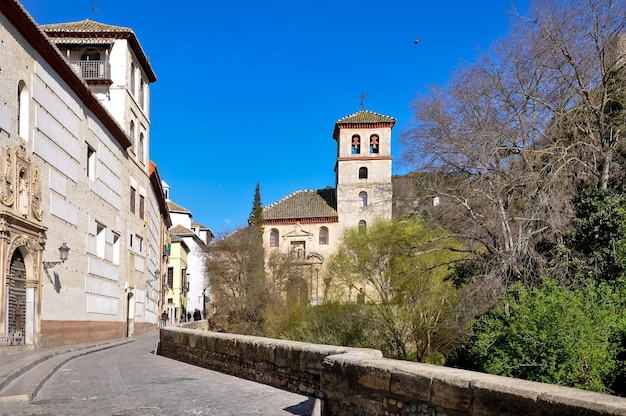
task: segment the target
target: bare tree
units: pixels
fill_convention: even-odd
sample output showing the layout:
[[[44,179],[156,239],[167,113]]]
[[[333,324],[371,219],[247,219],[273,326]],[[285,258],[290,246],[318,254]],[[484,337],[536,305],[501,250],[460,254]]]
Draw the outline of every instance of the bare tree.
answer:
[[[536,247],[542,241],[555,239],[567,230],[573,213],[571,201],[579,182],[595,181],[601,186],[606,186],[616,165],[614,154],[622,141],[618,120],[621,109],[610,97],[619,97],[624,86],[616,82],[615,63],[623,61],[615,45],[626,21],[624,1],[540,0],[533,3],[530,17],[516,15],[509,36],[496,42],[488,53],[478,57],[475,63],[460,67],[445,87],[435,87],[414,101],[415,123],[400,139],[404,148],[403,161],[416,171],[424,172],[422,186],[444,202],[432,213],[442,226],[469,243],[485,259],[480,274],[487,290],[482,293],[497,296],[512,282],[519,279],[531,284],[542,275],[543,259]]]
[[[262,331],[262,322],[263,308],[266,303],[267,291],[265,279],[255,275],[258,252],[258,246],[257,230],[253,227],[244,227],[214,243],[209,248],[209,258],[207,265],[216,311],[214,319],[217,329],[226,330],[239,333],[258,334]]]

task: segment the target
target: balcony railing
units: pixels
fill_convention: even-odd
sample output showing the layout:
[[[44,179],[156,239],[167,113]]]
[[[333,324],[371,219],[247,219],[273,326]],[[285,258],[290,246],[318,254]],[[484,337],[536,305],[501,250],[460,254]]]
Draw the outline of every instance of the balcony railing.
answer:
[[[105,80],[110,79],[110,66],[107,61],[99,60],[70,60],[70,66],[78,76],[85,80]]]

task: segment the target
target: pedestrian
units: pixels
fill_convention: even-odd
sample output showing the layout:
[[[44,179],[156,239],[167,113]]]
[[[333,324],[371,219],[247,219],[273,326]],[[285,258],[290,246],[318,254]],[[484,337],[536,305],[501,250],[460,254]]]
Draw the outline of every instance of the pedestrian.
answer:
[[[201,320],[201,315],[199,310],[197,308],[194,312],[193,319],[194,317],[194,321],[198,321]]]
[[[166,326],[167,325],[168,315],[166,311],[163,311],[162,315],[161,316],[162,326]]]
[[[189,312],[187,312],[187,321],[190,322],[191,322],[191,313]]]

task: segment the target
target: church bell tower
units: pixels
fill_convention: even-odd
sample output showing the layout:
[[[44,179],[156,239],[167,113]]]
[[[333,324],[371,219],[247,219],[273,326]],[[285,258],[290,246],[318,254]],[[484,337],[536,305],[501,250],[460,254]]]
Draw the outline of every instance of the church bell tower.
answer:
[[[333,137],[337,143],[337,160],[335,170],[336,176],[337,210],[342,228],[357,227],[363,231],[376,218],[392,219],[392,176],[391,131],[395,123],[394,118],[362,109],[356,113],[345,117],[336,122]]]

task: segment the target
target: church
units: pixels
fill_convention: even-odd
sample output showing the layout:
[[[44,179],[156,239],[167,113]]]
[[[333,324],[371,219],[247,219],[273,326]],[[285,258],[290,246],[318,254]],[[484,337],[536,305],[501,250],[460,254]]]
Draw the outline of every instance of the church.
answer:
[[[316,305],[322,302],[325,291],[323,278],[324,264],[337,248],[344,230],[357,227],[363,233],[376,218],[392,219],[392,172],[391,133],[395,122],[394,118],[363,109],[355,113],[342,118],[335,123],[333,137],[337,144],[337,154],[335,166],[335,188],[297,191],[263,208],[264,228],[264,246],[268,256],[277,251],[286,255],[292,262],[305,269],[304,278],[310,304]]]

